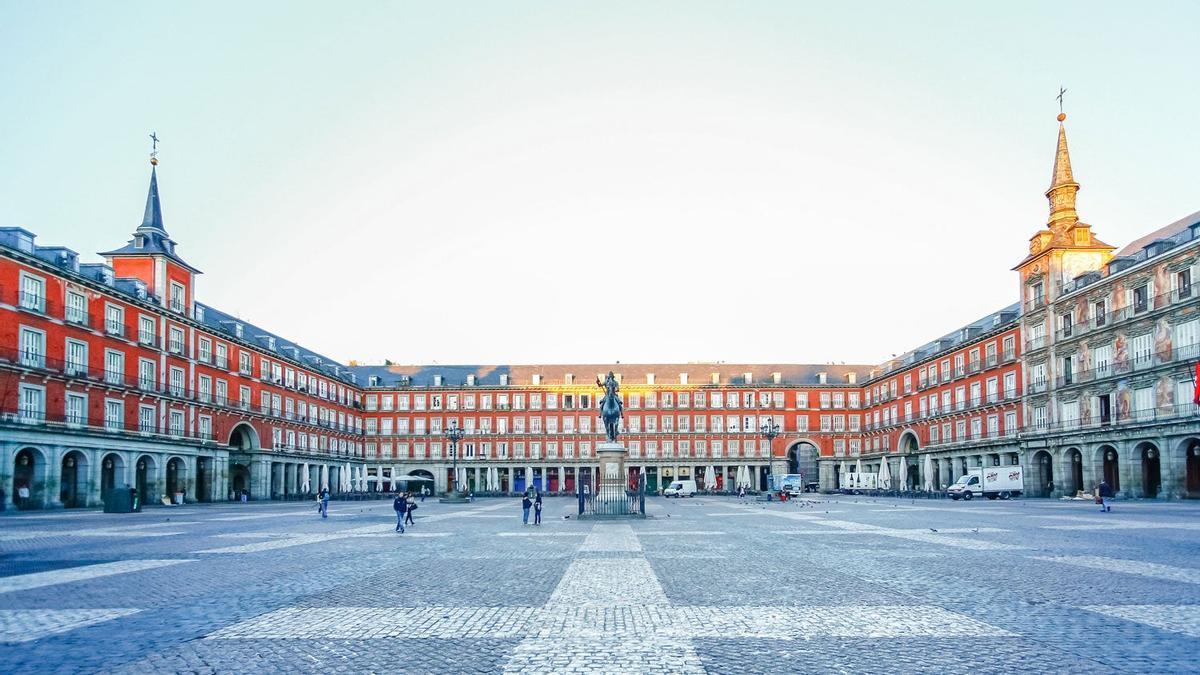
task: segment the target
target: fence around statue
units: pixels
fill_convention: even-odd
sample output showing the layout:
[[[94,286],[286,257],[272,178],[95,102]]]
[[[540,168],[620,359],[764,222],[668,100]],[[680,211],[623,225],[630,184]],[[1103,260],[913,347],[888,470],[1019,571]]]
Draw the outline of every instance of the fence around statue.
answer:
[[[620,478],[597,478],[592,486],[585,482],[578,492],[578,514],[580,518],[606,518],[645,517],[645,477],[641,476],[636,489],[631,489],[627,483]]]

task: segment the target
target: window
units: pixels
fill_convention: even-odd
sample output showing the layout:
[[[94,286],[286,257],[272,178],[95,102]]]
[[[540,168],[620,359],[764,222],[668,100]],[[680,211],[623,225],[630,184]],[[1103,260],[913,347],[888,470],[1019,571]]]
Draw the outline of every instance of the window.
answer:
[[[251,402],[251,388],[242,384],[239,388],[239,394],[238,407],[244,410],[248,410]],[[312,407],[313,414],[310,418],[310,422],[314,422],[315,413],[317,406]]]
[[[211,417],[207,416],[199,416],[197,419],[197,435],[200,439],[207,440],[213,440],[212,423]],[[294,438],[294,431],[288,430],[288,445],[294,447],[295,443]]]
[[[106,399],[105,404],[105,429],[112,431],[120,431],[123,427],[123,418],[124,408],[123,401],[110,399]]]
[[[111,384],[123,384],[125,371],[124,357],[124,353],[112,350],[106,350],[105,357],[105,382]]]
[[[20,307],[40,312],[44,312],[45,304],[45,281],[41,278],[32,276],[22,272],[21,277]]]
[[[796,409],[808,409],[808,392],[802,391],[796,393]]]
[[[22,384],[18,386],[20,392],[18,416],[22,423],[34,423],[44,421],[45,411],[45,392],[42,387]]]
[[[171,410],[169,414],[169,433],[173,436],[182,436],[184,432],[184,412],[176,410]]]
[[[68,291],[66,295],[65,320],[70,323],[83,324],[87,324],[87,300],[85,295],[72,291]]]
[[[1017,416],[1016,412],[1007,412],[1005,415],[1004,430],[1006,434],[1011,435],[1017,433]]]
[[[170,352],[176,354],[182,354],[184,350],[184,335],[183,330],[177,327],[170,327],[169,332],[169,342],[168,347]]]
[[[70,376],[86,374],[88,364],[87,353],[87,343],[76,340],[67,339],[65,353],[66,358],[64,366],[65,374]]]
[[[228,368],[228,346],[222,343],[217,343],[216,348],[216,361],[215,365],[219,368],[225,369]]]
[[[169,375],[169,390],[172,395],[177,396],[183,396],[185,391],[184,378],[184,370],[177,367],[171,367]]]
[[[155,345],[155,322],[152,316],[139,315],[139,330],[138,339],[140,344],[147,345]]]
[[[170,285],[170,309],[175,312],[184,314],[186,301],[185,298],[185,287],[178,282],[172,281]]]
[[[211,363],[212,353],[212,343],[210,339],[201,337],[198,341],[198,360],[204,363]]]
[[[830,408],[831,404],[831,396],[830,392],[820,392],[819,397],[819,405],[820,409],[826,409]]]
[[[107,304],[105,314],[105,329],[108,334],[120,336],[124,336],[124,309],[119,306],[111,304]]]
[[[1146,311],[1149,306],[1148,302],[1149,298],[1149,289],[1147,283],[1142,285],[1132,290],[1133,296],[1133,309],[1134,313],[1140,313]]]
[[[67,393],[65,399],[65,420],[68,425],[81,425],[86,423],[86,395],[75,393]]]
[[[239,351],[239,373],[243,375],[252,375],[252,357],[247,351]]]
[[[1186,268],[1176,273],[1175,278],[1175,288],[1177,300],[1191,297],[1192,293],[1191,284],[1191,272],[1190,268]]]
[[[206,403],[211,401],[212,387],[212,381],[211,377],[204,375],[199,375],[197,383],[197,396],[199,401]]]

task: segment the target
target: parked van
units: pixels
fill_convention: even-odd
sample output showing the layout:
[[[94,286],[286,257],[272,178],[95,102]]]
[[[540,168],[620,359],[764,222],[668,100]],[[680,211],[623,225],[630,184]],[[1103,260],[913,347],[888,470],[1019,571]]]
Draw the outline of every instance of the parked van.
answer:
[[[693,497],[697,490],[697,485],[695,480],[689,479],[673,481],[663,492],[665,497]]]

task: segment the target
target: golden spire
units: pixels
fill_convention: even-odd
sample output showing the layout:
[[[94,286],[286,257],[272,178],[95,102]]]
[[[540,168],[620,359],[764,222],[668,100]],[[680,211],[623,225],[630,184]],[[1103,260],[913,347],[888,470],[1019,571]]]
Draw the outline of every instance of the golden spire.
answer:
[[[1051,185],[1045,194],[1049,201],[1050,211],[1048,226],[1052,231],[1061,232],[1075,224],[1078,220],[1075,197],[1080,186],[1074,181],[1072,172],[1065,130],[1063,122],[1066,118],[1065,113],[1060,113],[1057,118],[1059,122],[1059,131]]]

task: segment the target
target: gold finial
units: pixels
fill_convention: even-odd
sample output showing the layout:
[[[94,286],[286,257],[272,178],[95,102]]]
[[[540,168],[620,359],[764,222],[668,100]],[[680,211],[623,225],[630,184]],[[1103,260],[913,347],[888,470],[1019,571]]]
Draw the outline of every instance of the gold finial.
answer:
[[[1057,121],[1062,122],[1067,118],[1066,114],[1060,112],[1058,116],[1057,117]]]

